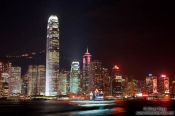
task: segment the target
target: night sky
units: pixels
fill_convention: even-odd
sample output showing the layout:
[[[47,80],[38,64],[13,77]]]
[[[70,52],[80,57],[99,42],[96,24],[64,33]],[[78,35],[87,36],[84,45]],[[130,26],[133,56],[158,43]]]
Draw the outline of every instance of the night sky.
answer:
[[[175,35],[175,12],[174,14],[175,9],[174,5],[171,1],[149,0],[76,0],[41,0],[40,2],[32,1],[5,2],[0,4],[0,57],[2,58],[8,55],[16,55],[27,52],[45,50],[46,41],[47,23],[48,17],[53,14],[58,16],[60,22],[61,67],[68,69],[72,60],[77,60],[82,61],[82,56],[86,49],[88,47],[93,59],[97,59],[102,61],[103,65],[110,68],[115,64],[118,64],[121,68],[122,72],[132,77],[140,79],[145,77],[148,73],[152,73],[158,75],[162,73],[166,73],[171,77],[175,77]],[[42,57],[38,62],[44,63],[46,57]],[[26,65],[22,63],[21,65]]]

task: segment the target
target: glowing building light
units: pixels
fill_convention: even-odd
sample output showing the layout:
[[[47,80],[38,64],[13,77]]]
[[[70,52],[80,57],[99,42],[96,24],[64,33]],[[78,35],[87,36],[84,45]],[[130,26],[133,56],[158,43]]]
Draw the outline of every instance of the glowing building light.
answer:
[[[149,95],[145,93],[141,95],[144,97],[147,97]]]
[[[164,74],[162,74],[161,77],[166,77],[166,75]]]
[[[119,69],[118,65],[116,65],[112,68],[118,70],[119,70]]]
[[[142,93],[137,93],[136,96],[141,97],[143,96]]]

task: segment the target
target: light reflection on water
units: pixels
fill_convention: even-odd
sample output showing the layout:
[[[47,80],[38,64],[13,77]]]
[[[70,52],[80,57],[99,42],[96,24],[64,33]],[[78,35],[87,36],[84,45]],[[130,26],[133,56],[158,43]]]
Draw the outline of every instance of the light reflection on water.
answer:
[[[113,110],[113,114],[123,113],[126,112],[126,109],[121,107],[117,107],[112,109]]]
[[[115,100],[117,101],[109,102],[103,102],[99,101],[94,103],[91,100],[88,104],[82,101],[79,104],[79,101],[74,102],[64,101],[38,101],[23,103],[18,103],[14,104],[13,102],[9,103],[3,102],[5,103],[0,102],[0,115],[7,114],[13,115],[14,114],[18,114],[18,116],[91,116],[104,115],[102,116],[110,115],[114,115],[112,116],[119,115],[134,115],[136,111],[142,111],[144,106],[145,107],[151,107],[149,106],[156,107],[160,106],[163,107],[167,107],[168,110],[175,111],[175,101],[159,100],[155,101],[137,100],[130,100],[126,101],[120,100]]]
[[[98,109],[96,110],[91,110],[81,111],[77,111],[66,113],[58,113],[54,115],[51,116],[92,116],[101,115],[105,115],[103,116],[111,114],[111,111],[108,109]]]

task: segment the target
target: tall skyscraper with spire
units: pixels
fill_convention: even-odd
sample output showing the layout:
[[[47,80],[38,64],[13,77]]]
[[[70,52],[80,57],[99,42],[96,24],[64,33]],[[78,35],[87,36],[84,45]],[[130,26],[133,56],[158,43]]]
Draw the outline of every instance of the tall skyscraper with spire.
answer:
[[[83,87],[82,88],[84,92],[88,93],[90,90],[90,85],[91,81],[90,74],[90,67],[91,59],[91,55],[88,50],[88,49],[87,47],[86,52],[83,56],[83,85],[82,83]]]
[[[45,95],[48,96],[56,96],[58,94],[57,89],[58,91],[57,84],[57,77],[59,70],[59,24],[58,17],[54,15],[51,15],[48,20],[47,31],[47,38],[46,55],[46,86]]]

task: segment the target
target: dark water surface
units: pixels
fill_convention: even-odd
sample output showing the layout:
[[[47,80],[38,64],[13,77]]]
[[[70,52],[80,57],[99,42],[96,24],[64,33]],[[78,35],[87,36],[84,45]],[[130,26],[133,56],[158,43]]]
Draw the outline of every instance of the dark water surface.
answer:
[[[89,102],[87,101],[83,102],[75,101],[76,102],[68,101],[32,101],[24,102],[4,101],[0,101],[0,116],[96,116],[100,115],[107,116],[119,116],[146,115],[153,115],[151,116],[158,115],[165,115],[170,116],[174,115],[175,107],[175,101],[170,101],[158,100],[154,101],[138,100],[131,100],[125,101],[121,100],[117,100],[115,101],[105,102],[101,102],[95,101],[93,104],[93,101]]]

